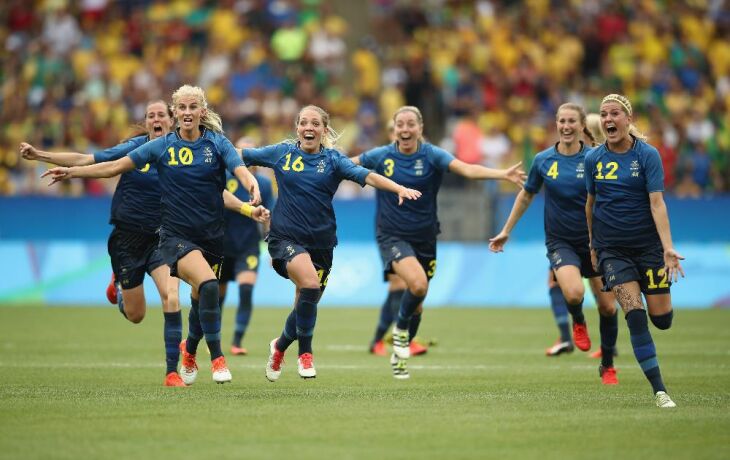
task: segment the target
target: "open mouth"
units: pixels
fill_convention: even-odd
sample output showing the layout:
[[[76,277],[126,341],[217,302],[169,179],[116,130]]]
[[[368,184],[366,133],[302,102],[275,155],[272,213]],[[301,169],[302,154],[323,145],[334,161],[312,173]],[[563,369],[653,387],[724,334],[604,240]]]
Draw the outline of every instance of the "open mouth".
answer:
[[[618,131],[618,130],[615,125],[606,125],[605,130],[608,135],[612,135],[617,133]]]
[[[153,128],[153,132],[154,134],[159,136],[160,135],[163,133],[163,130],[161,126],[154,126]]]
[[[303,138],[308,141],[312,141],[315,139],[315,135],[312,133],[308,132],[303,134]]]

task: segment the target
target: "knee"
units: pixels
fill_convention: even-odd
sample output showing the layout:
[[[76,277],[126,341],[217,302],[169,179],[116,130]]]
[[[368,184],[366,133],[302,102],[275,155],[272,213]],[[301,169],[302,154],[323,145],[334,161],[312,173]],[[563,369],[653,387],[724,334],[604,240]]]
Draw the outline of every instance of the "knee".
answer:
[[[408,288],[413,295],[420,297],[425,297],[428,291],[428,281],[425,279],[421,280],[419,279],[411,284]]]
[[[584,298],[584,290],[581,285],[581,287],[570,287],[564,290],[563,289],[563,294],[568,304],[573,305],[578,304],[582,302]]]
[[[609,303],[599,302],[598,305],[598,310],[600,315],[604,317],[611,317],[615,315],[617,310],[615,304],[613,303]]]
[[[199,297],[201,301],[200,304],[201,306],[206,305],[211,306],[209,305],[218,306],[218,297],[219,293],[218,289],[218,285],[217,280],[213,279],[204,282],[200,284],[199,291]],[[205,302],[202,300],[205,299]]]
[[[135,324],[141,323],[145,316],[145,311],[140,309],[129,310],[125,307],[124,312],[127,319],[131,322]]]
[[[673,316],[673,309],[667,313],[660,315],[649,315],[650,319],[654,326],[661,330],[666,330],[670,328],[672,324]]]

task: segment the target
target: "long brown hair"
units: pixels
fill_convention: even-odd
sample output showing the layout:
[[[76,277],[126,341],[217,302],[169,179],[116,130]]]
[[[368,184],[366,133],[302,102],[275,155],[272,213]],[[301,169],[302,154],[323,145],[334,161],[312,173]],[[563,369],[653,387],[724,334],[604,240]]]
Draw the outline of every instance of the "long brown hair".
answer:
[[[592,132],[588,129],[587,122],[587,117],[585,109],[581,106],[577,104],[573,103],[565,103],[558,107],[556,114],[556,118],[557,120],[557,115],[562,109],[572,110],[579,113],[579,117],[580,121],[583,126],[583,134],[590,142],[592,147],[598,144]]]

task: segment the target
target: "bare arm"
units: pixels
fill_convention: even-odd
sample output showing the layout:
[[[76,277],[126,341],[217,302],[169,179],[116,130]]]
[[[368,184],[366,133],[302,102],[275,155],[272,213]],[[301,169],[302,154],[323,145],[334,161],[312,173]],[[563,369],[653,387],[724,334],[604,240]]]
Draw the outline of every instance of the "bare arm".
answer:
[[[494,252],[502,252],[512,230],[524,213],[529,207],[535,195],[528,192],[523,189],[517,195],[509,216],[502,229],[499,234],[489,240],[489,248]]]
[[[507,180],[521,187],[523,186],[527,176],[525,172],[520,168],[521,162],[518,163],[506,169],[496,169],[490,168],[480,165],[466,163],[457,159],[455,159],[449,163],[449,170],[466,178],[471,179],[482,179]]]
[[[593,208],[595,201],[595,196],[588,192],[585,208],[585,212],[587,223],[588,232],[589,238],[589,245],[591,260],[594,270],[598,271],[598,262],[596,253],[593,248],[592,237],[592,230]]]
[[[270,218],[270,211],[262,206],[254,206],[248,203],[242,201],[228,190],[224,190],[222,194],[225,208],[234,212],[237,212],[256,221],[257,222],[267,224]]]
[[[257,205],[261,203],[261,197],[259,188],[259,184],[251,172],[244,166],[239,166],[234,170],[234,174],[236,177],[244,186],[249,193],[250,198],[250,204]]]
[[[357,165],[361,165],[360,156],[361,155],[357,155],[357,156],[348,158],[353,162],[353,163]]]
[[[660,239],[663,247],[664,253],[665,268],[667,272],[667,277],[672,281],[677,281],[679,275],[684,276],[684,272],[679,261],[685,258],[676,252],[673,246],[668,215],[662,192],[653,192],[649,194],[651,212]]]
[[[61,181],[73,178],[104,178],[113,177],[128,171],[135,169],[135,165],[130,157],[126,156],[114,161],[98,163],[86,166],[60,167],[52,168],[43,173],[40,177],[50,177],[52,180],[49,186]]]
[[[21,142],[20,147],[20,152],[23,159],[42,161],[65,167],[91,165],[95,163],[93,155],[84,154],[76,152],[51,152],[39,150],[29,143]]]
[[[421,196],[421,192],[417,190],[406,188],[385,177],[371,171],[366,177],[366,183],[380,190],[391,192],[397,194],[399,197],[399,205],[403,204],[403,199],[415,200]]]

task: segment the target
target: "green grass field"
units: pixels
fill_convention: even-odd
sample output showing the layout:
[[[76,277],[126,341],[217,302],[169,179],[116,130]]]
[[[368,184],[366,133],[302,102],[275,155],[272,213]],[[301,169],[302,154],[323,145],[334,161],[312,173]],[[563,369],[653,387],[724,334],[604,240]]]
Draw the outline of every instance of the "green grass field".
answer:
[[[652,328],[665,381],[678,409],[662,410],[654,406],[650,387],[633,358],[624,320],[619,323],[618,387],[602,387],[596,371],[598,362],[579,352],[557,358],[545,358],[543,351],[557,336],[549,310],[433,309],[425,313],[421,335],[439,339],[427,355],[410,359],[411,380],[395,381],[386,359],[365,352],[378,313],[373,309],[320,309],[314,345],[318,378],[304,382],[296,373],[295,343],[279,382],[269,383],[264,377],[268,341],[280,331],[287,311],[280,309],[256,309],[245,343],[251,354],[245,357],[227,357],[234,379],[230,385],[213,384],[208,366],[202,365],[197,384],[188,388],[165,388],[161,310],[152,308],[141,325],[126,323],[114,308],[74,308],[0,307],[0,458],[100,458],[167,459],[283,458],[352,459],[555,458],[728,459],[730,451],[730,310],[677,311],[673,329],[664,332]],[[587,313],[595,349],[598,343],[597,314]],[[225,344],[229,340],[234,311],[225,311]],[[208,356],[201,350],[198,362],[205,364]]]

